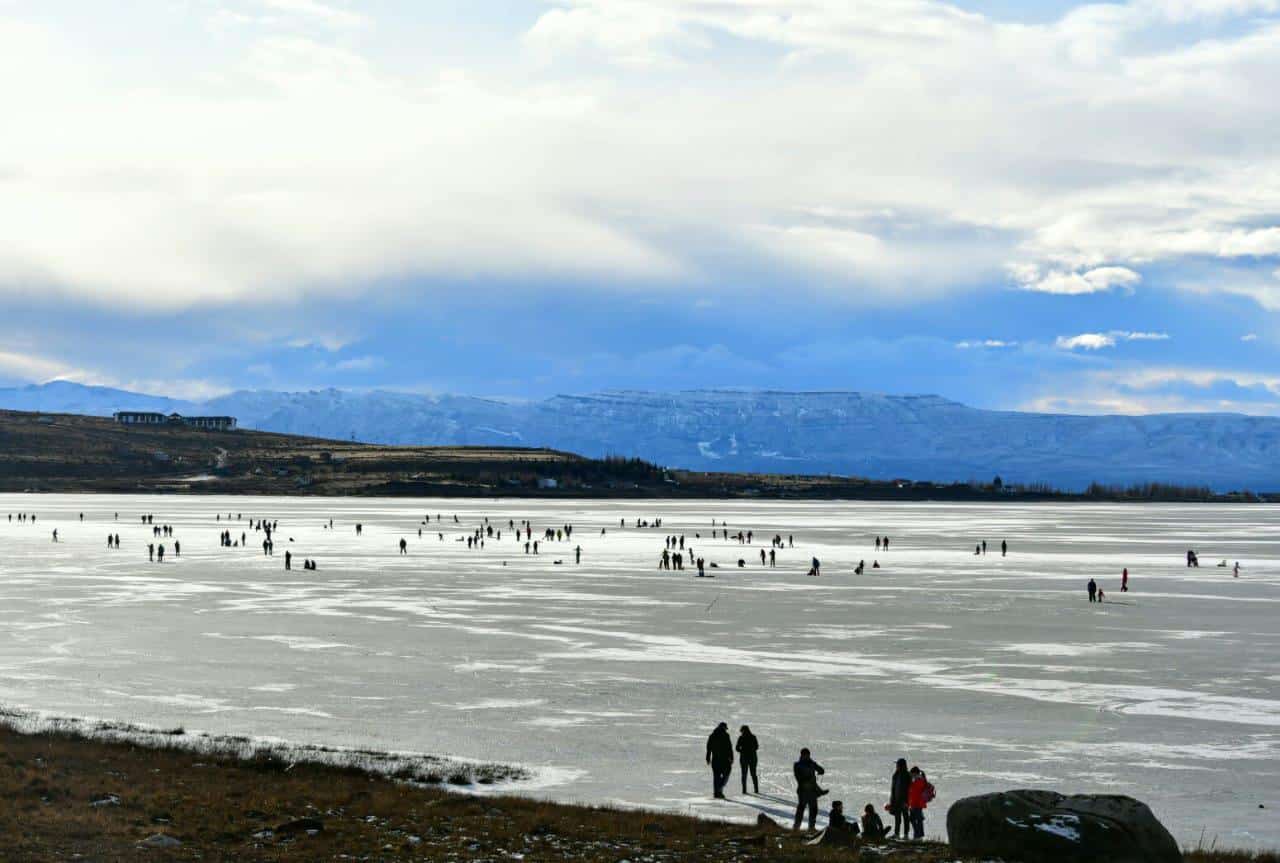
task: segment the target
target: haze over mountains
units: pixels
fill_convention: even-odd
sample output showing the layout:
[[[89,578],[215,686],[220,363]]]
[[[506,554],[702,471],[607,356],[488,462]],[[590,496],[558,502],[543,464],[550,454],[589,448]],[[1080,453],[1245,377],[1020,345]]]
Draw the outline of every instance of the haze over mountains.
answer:
[[[671,467],[707,470],[833,474],[940,481],[989,480],[997,474],[1007,482],[1046,482],[1062,488],[1080,488],[1095,480],[1109,483],[1166,482],[1209,485],[1216,490],[1280,490],[1280,419],[1229,414],[1173,414],[1134,416],[1075,416],[975,409],[940,397],[839,392],[696,391],[672,393],[618,391],[523,402],[452,395],[432,396],[383,391],[353,392],[332,389],[306,392],[239,391],[201,403],[60,381],[0,390],[0,409],[108,415],[121,409],[231,414],[246,428],[377,443],[546,446],[592,456],[637,456]]]

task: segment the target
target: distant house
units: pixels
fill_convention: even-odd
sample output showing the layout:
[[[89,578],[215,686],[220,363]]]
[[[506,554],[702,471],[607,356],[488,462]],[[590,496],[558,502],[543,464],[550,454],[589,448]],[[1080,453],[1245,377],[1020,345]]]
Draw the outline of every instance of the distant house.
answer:
[[[185,417],[177,413],[165,414],[154,412],[120,411],[112,415],[116,423],[126,425],[160,425],[171,424],[211,430],[234,430],[238,424],[236,418],[229,416],[195,416]]]
[[[238,424],[236,418],[231,416],[197,416],[195,417],[183,417],[179,419],[183,424],[197,428],[219,430],[234,430]]]
[[[134,425],[154,425],[163,424],[168,421],[164,414],[155,412],[144,412],[122,411],[113,414],[113,418],[117,424]]]

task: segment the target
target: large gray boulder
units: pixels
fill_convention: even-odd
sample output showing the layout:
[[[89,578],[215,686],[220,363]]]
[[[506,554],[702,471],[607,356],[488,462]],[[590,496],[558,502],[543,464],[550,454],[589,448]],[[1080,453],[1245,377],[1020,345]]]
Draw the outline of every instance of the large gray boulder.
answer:
[[[1182,857],[1176,841],[1145,804],[1130,797],[1115,795],[1086,795],[1066,796],[1046,790],[1018,790],[963,798],[952,805],[947,814],[947,830],[951,848],[960,855],[1051,863],[1180,863]]]

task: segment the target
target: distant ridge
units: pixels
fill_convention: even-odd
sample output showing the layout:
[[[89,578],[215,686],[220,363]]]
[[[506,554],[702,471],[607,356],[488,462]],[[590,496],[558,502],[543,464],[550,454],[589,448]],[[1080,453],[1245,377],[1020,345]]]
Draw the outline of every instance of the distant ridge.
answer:
[[[231,414],[247,428],[345,440],[414,445],[544,446],[594,457],[610,455],[636,456],[664,465],[698,470],[851,475],[953,482],[1001,476],[1006,482],[1043,483],[1078,491],[1092,481],[1120,484],[1155,482],[1208,486],[1216,490],[1280,490],[1280,419],[1229,414],[1183,414],[1080,416],[975,409],[936,395],[896,395],[835,391],[791,392],[710,389],[669,393],[621,390],[520,401],[456,395],[420,395],[385,391],[353,392],[331,389],[302,392],[239,391],[201,403],[62,381],[0,390],[0,408],[105,415],[123,409]]]

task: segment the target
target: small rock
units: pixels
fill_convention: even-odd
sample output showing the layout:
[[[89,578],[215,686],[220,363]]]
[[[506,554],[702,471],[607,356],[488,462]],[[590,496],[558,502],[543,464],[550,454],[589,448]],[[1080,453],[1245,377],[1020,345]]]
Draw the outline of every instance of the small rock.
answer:
[[[174,837],[161,833],[157,833],[138,843],[140,847],[153,848],[173,848],[180,847],[183,843]]]
[[[324,828],[323,822],[313,817],[303,817],[286,822],[276,827],[275,832],[282,835],[296,835],[304,832],[308,834],[322,832]]]

